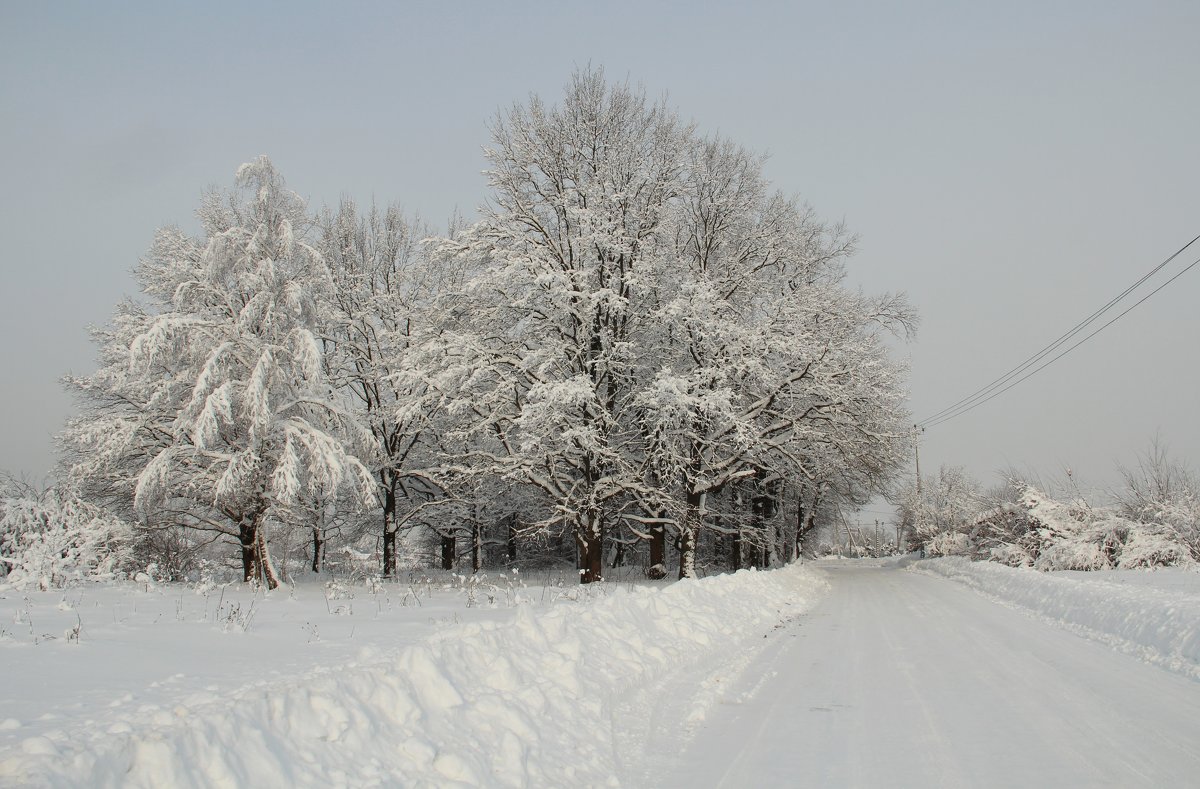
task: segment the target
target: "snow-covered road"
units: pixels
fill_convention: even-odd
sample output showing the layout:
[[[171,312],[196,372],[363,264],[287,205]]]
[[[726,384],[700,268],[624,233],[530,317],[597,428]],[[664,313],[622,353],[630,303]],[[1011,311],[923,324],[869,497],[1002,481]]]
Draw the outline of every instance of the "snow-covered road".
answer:
[[[979,596],[953,581],[905,571],[894,564],[821,563],[833,589],[821,603],[772,636],[772,642],[725,694],[727,712],[711,714],[665,782],[677,786],[969,787],[1200,786],[1200,683],[1164,670]]]

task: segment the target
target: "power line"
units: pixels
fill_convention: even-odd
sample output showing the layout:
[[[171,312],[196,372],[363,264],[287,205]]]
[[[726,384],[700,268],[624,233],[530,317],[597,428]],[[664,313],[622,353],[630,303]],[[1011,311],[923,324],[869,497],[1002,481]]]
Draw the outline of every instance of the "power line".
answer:
[[[963,407],[936,419],[927,422],[924,426],[929,427],[937,425],[964,414],[1000,395],[1036,374],[1084,343],[1117,321],[1195,266],[1200,263],[1200,258],[1198,258],[1113,318],[1074,344],[1031,371],[972,405]]]
[[[1100,308],[1036,353],[985,386],[928,417],[918,424],[930,427],[966,412],[999,394],[996,390],[1005,391],[1019,381],[1005,387],[1005,384],[1056,350],[1104,314],[1165,267],[1200,239],[1198,235]]]

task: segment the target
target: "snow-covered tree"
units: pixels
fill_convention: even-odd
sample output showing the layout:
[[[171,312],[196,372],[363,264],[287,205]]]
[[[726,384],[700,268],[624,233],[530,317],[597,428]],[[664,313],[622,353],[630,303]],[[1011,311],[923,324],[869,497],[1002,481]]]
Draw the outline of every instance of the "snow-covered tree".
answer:
[[[75,480],[98,474],[115,496],[126,495],[137,516],[152,524],[168,522],[234,537],[241,549],[244,578],[279,583],[268,552],[267,524],[299,501],[329,500],[348,489],[363,503],[374,499],[372,475],[352,453],[364,434],[326,377],[320,335],[318,295],[329,291],[332,283],[324,261],[307,239],[311,223],[303,200],[288,190],[270,161],[263,157],[238,169],[236,193],[207,195],[198,212],[204,237],[193,239],[174,227],[162,230],[136,272],[147,303],[122,305],[111,329],[102,333],[102,367],[95,375],[72,382],[86,398],[84,415],[69,425],[64,437]]]
[[[447,319],[423,346],[449,410],[461,418],[460,440],[472,468],[541,489],[554,510],[544,527],[565,524],[575,533],[584,582],[600,578],[604,534],[623,522],[651,543],[651,563],[662,563],[665,527],[679,530],[682,577],[695,575],[695,549],[708,497],[739,480],[754,479],[763,491],[746,498],[752,508],[775,512],[783,482],[815,473],[804,458],[822,454],[882,478],[892,472],[903,433],[901,371],[888,360],[879,332],[911,327],[911,312],[901,297],[868,298],[844,288],[842,262],[853,242],[842,227],[820,222],[809,207],[769,191],[760,160],[725,140],[701,140],[670,111],[626,85],[607,85],[600,71],[576,73],[560,107],[547,107],[535,98],[498,118],[491,150],[493,199],[482,221],[438,249],[443,257],[477,260],[484,269],[445,311]]]
[[[843,228],[819,222],[811,208],[768,190],[759,160],[726,140],[695,141],[689,149],[687,177],[672,218],[672,245],[658,287],[659,307],[653,312],[658,346],[651,356],[659,365],[643,374],[652,382],[638,399],[651,464],[682,490],[680,577],[693,577],[696,539],[705,517],[706,497],[743,478],[754,477],[762,484],[805,477],[817,481],[810,458],[819,452],[838,457],[841,466],[875,467],[883,477],[896,465],[903,415],[900,370],[889,362],[877,330],[909,327],[914,319],[901,297],[868,298],[844,289],[842,261],[853,245]]]
[[[454,394],[459,414],[469,414],[474,422],[468,439],[476,466],[540,489],[554,507],[544,526],[567,525],[576,539],[584,582],[601,579],[604,533],[620,498],[640,484],[635,458],[628,451],[632,421],[626,417],[636,387],[636,337],[654,291],[646,281],[651,260],[659,253],[661,229],[667,206],[679,184],[683,144],[688,132],[673,113],[627,85],[608,85],[599,70],[576,73],[560,106],[547,108],[537,97],[502,114],[493,125],[494,146],[487,150],[492,198],[482,220],[457,239],[441,246],[442,254],[484,260],[488,268],[471,282],[469,306],[462,306],[434,342],[444,350],[444,374],[438,388]]]
[[[916,543],[935,555],[970,553],[970,543],[968,534],[978,515],[989,508],[984,501],[980,484],[961,467],[943,465],[936,476],[924,478],[918,495],[915,488],[907,492],[900,504],[902,521],[914,536]]]
[[[429,322],[431,307],[440,293],[460,286],[461,273],[447,264],[433,267],[421,241],[432,234],[419,222],[407,219],[396,205],[382,210],[373,207],[362,216],[353,201],[344,199],[336,212],[327,211],[322,217],[321,251],[331,273],[333,288],[327,300],[327,363],[335,386],[350,394],[374,439],[372,451],[365,457],[376,477],[382,508],[382,570],[387,577],[396,574],[397,533],[441,487],[428,468],[437,462],[432,450],[438,444],[440,431],[431,422],[437,398],[421,375],[403,375],[414,339]]]

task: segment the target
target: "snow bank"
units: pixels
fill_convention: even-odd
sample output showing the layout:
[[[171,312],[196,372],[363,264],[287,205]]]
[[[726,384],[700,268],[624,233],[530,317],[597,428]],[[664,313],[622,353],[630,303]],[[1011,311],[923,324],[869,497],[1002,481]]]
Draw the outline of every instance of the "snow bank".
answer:
[[[1141,658],[1200,680],[1200,575],[1191,591],[1166,589],[1112,582],[1074,574],[1068,578],[1029,569],[1008,567],[988,562],[973,562],[961,557],[948,557],[915,562],[907,566],[909,570],[952,579],[1000,602],[1028,610],[1089,638],[1102,641]]]
[[[101,719],[80,730],[27,738],[16,753],[0,756],[0,784],[177,787],[296,785],[517,786],[617,785],[620,759],[615,741],[618,711],[640,695],[651,698],[673,677],[708,662],[716,665],[762,644],[763,634],[775,624],[810,607],[828,586],[818,575],[800,566],[768,572],[748,572],[678,583],[665,588],[621,590],[587,603],[562,603],[546,611],[521,610],[514,622],[465,625],[385,656],[364,651],[355,662],[273,684],[264,683],[226,697],[198,693],[172,706],[147,705],[138,711]]]

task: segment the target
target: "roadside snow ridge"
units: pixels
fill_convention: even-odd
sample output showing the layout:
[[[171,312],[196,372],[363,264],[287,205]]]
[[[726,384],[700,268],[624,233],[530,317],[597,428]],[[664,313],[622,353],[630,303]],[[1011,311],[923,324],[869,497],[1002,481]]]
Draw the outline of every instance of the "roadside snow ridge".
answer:
[[[774,625],[811,607],[828,587],[816,572],[795,565],[766,573],[746,571],[653,589],[618,590],[595,602],[561,604],[541,613],[522,608],[514,622],[471,624],[445,632],[382,661],[368,655],[365,663],[331,667],[280,684],[255,686],[223,699],[195,699],[170,708],[146,708],[54,741],[43,736],[24,741],[20,753],[0,755],[0,785],[135,787],[306,786],[615,786],[619,781],[615,715],[677,673],[728,661]]]
[[[1149,587],[1109,582],[1099,578],[1080,580],[1029,569],[1013,568],[990,562],[973,562],[962,557],[947,557],[918,561],[908,565],[910,571],[947,578],[963,584],[993,599],[1031,612],[1081,635],[1110,645],[1142,659],[1195,679],[1200,679],[1200,595]]]

